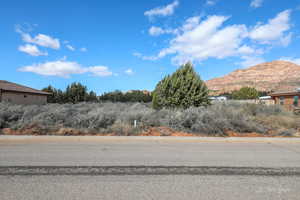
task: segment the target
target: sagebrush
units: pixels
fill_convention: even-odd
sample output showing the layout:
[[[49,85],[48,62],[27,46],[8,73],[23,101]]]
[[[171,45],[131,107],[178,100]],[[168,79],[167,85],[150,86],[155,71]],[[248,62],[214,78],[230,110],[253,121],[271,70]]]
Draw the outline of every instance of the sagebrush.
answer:
[[[287,133],[299,131],[300,127],[300,118],[284,110],[278,106],[271,106],[251,104],[245,104],[230,102],[216,103],[207,107],[191,107],[187,109],[164,109],[158,110],[152,109],[150,104],[138,103],[90,103],[68,104],[49,104],[40,106],[36,105],[25,106],[0,103],[0,129],[9,128],[16,130],[25,129],[29,127],[37,127],[43,130],[43,134],[54,134],[65,129],[76,129],[78,132],[86,134],[107,133],[113,133],[117,135],[136,135],[149,128],[162,126],[171,128],[175,130],[188,132],[197,134],[216,135],[226,135],[227,131],[232,131],[242,133],[254,132],[264,134],[277,130],[281,133]],[[137,127],[133,126],[135,119],[137,122]]]

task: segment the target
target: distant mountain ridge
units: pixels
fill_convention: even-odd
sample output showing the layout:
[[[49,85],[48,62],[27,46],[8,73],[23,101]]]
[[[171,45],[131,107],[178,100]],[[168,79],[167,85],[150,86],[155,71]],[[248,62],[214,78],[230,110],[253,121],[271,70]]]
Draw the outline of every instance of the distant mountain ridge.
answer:
[[[260,64],[244,69],[240,69],[232,72],[222,77],[216,78],[206,81],[208,88],[214,92],[211,93],[218,94],[229,93],[236,90],[246,86],[253,87],[260,91],[264,91],[267,92],[271,91],[288,90],[293,90],[300,87],[300,65],[295,64],[287,61],[273,61]]]

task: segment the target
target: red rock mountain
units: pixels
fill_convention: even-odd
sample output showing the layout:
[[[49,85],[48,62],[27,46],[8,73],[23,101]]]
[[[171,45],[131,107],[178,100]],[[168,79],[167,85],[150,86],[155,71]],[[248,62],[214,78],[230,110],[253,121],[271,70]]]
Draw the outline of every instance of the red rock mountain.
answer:
[[[271,62],[263,63],[255,66],[244,69],[237,70],[230,73],[229,74],[219,78],[216,78],[206,81],[208,88],[213,91],[214,94],[220,94],[237,90],[245,86],[254,87],[260,91],[265,91],[292,90],[296,88],[300,88],[300,65],[285,61],[275,61]]]

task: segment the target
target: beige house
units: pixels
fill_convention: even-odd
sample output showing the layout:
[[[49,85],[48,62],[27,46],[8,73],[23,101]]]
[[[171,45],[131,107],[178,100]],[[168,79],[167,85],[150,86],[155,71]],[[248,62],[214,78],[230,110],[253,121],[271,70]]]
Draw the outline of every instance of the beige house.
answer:
[[[2,80],[0,80],[0,102],[7,102],[15,104],[23,104],[27,105],[34,104],[39,105],[46,104],[47,102],[47,96],[51,94],[46,92],[45,92],[31,88],[17,84]]]

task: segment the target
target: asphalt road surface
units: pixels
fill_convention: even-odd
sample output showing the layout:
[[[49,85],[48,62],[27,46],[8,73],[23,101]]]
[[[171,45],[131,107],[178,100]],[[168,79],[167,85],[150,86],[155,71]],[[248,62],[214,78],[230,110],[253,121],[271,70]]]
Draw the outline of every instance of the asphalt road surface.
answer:
[[[300,194],[300,140],[296,138],[287,139],[275,138],[192,138],[131,137],[127,138],[123,137],[22,137],[0,136],[0,200],[21,199],[127,199],[133,200],[138,199],[240,199],[246,200],[251,199],[292,199],[299,200]]]

